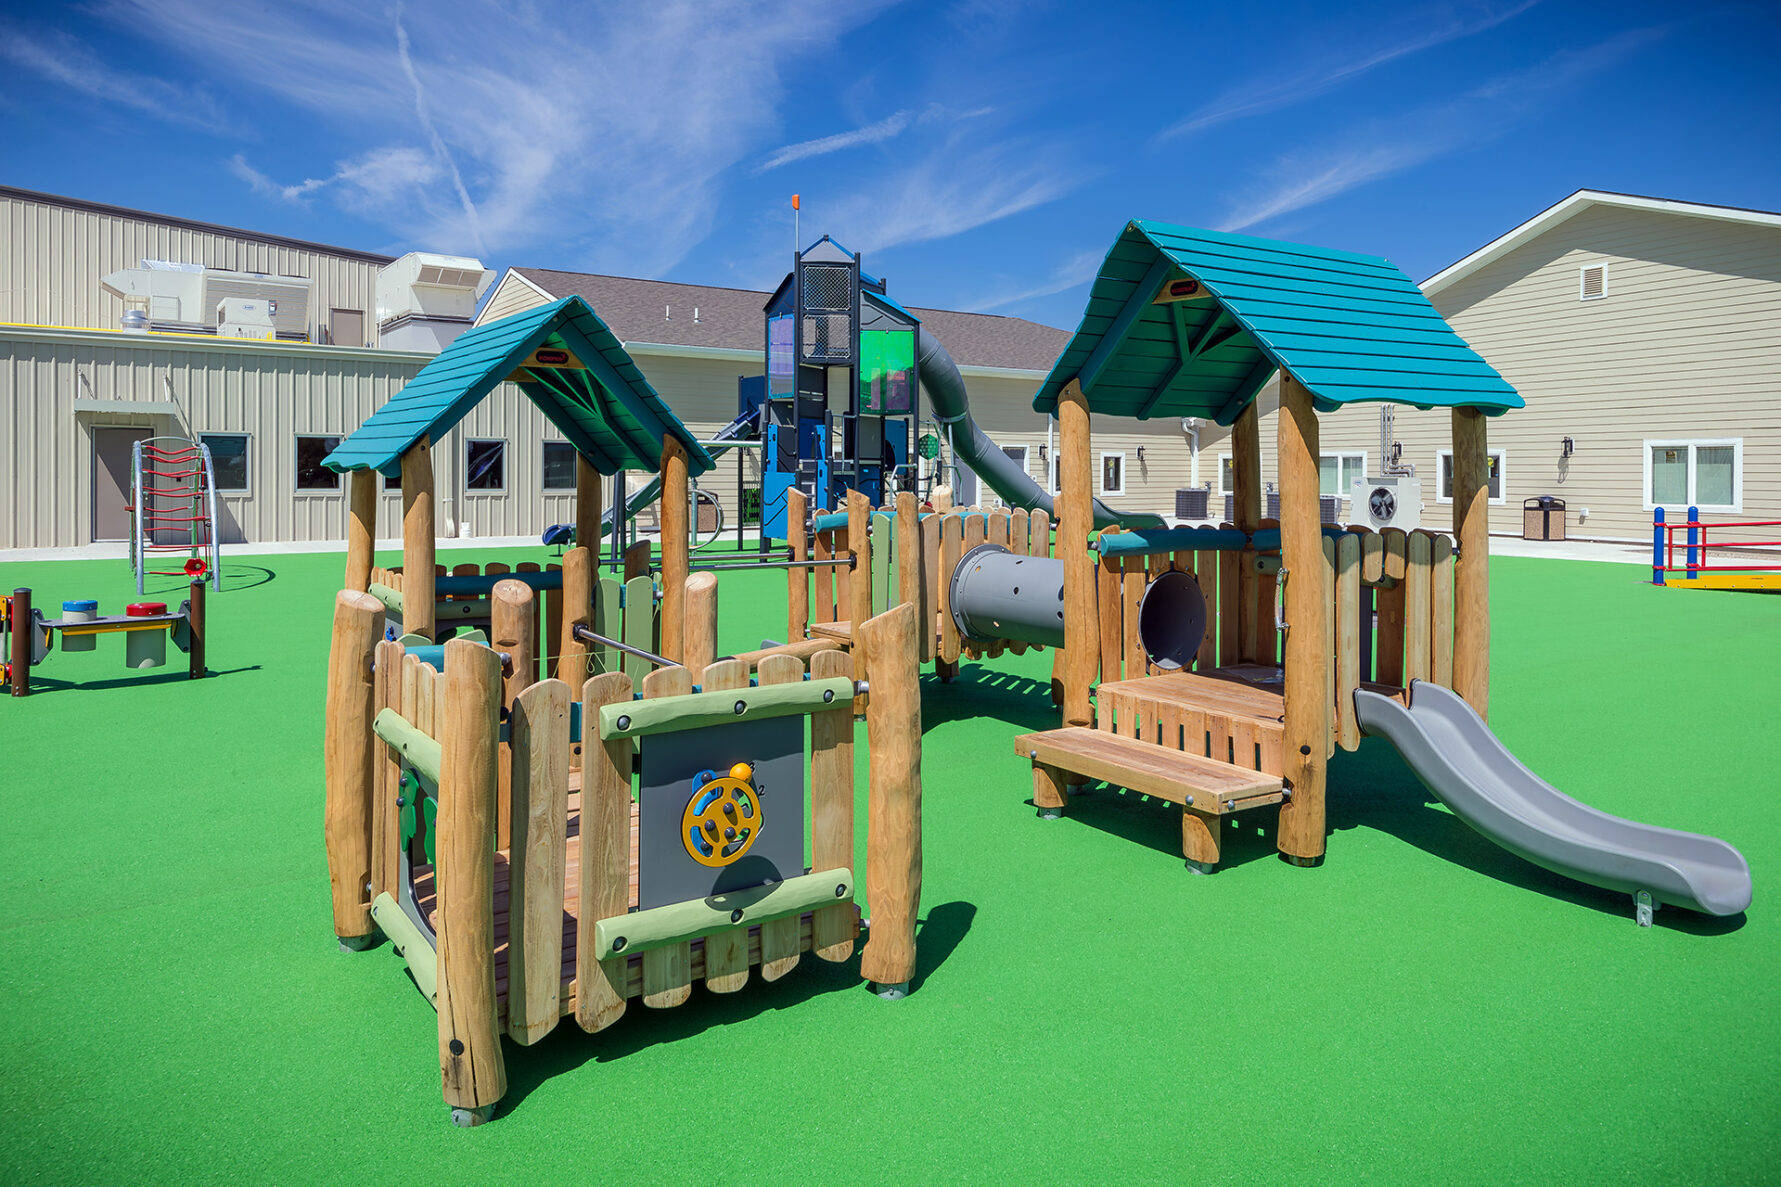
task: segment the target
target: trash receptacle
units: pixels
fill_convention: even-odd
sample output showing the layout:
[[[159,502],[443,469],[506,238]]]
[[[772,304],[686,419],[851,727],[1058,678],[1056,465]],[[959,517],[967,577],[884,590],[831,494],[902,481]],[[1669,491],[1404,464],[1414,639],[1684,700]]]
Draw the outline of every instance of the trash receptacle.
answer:
[[[1523,539],[1533,541],[1563,541],[1566,537],[1566,505],[1563,500],[1553,496],[1539,496],[1524,500]]]
[[[1175,491],[1175,516],[1180,519],[1203,520],[1207,519],[1209,491],[1203,488],[1186,488]]]

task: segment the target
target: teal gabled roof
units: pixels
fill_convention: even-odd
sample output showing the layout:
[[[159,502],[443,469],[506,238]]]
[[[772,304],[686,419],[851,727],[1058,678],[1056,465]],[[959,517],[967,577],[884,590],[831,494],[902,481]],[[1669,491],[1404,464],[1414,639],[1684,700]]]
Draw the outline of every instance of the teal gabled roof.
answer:
[[[1525,404],[1513,388],[1454,332],[1412,281],[1387,259],[1148,221],[1128,223],[1097,274],[1080,326],[1033,400],[1035,411],[1054,413],[1059,392],[1070,380],[1080,380],[1091,410],[1135,418],[1197,416],[1230,425],[1278,368],[1283,368],[1310,391],[1319,411],[1368,400],[1431,407],[1473,407],[1493,415]],[[1179,287],[1188,299],[1157,301]]]
[[[376,469],[393,477],[400,473],[400,455],[425,435],[437,440],[506,379],[518,372],[517,386],[600,473],[609,475],[621,470],[658,472],[663,439],[671,432],[687,447],[690,475],[704,474],[714,466],[713,460],[656,392],[612,333],[580,296],[570,297],[465,331],[323,460],[334,471]],[[521,368],[539,349],[568,351],[582,368]]]

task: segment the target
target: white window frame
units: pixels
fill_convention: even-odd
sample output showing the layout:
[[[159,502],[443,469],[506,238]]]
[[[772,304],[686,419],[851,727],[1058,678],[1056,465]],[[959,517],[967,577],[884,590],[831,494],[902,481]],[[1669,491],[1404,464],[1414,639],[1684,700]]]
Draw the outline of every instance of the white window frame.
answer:
[[[1506,450],[1499,448],[1489,448],[1486,453],[1497,458],[1499,485],[1502,492],[1501,497],[1487,498],[1490,505],[1506,505],[1510,500],[1510,487],[1507,473]],[[1435,456],[1434,489],[1435,502],[1439,504],[1452,504],[1454,500],[1451,495],[1442,496],[1442,466],[1444,461],[1451,465],[1453,453],[1452,449],[1438,449]]]
[[[1226,463],[1232,459],[1234,454],[1227,452],[1217,454],[1216,465],[1217,480],[1215,486],[1215,493],[1220,496],[1235,495],[1234,486],[1228,489],[1225,484]]]
[[[1129,483],[1127,479],[1127,453],[1123,450],[1108,450],[1099,452],[1097,471],[1097,485],[1100,495],[1110,497],[1122,497],[1128,493]],[[1119,466],[1120,484],[1118,489],[1109,489],[1105,484],[1106,471],[1105,466],[1106,460],[1113,457],[1119,458]]]
[[[1320,452],[1319,459],[1319,467],[1323,458],[1336,458],[1338,463],[1337,468],[1339,485],[1341,480],[1342,460],[1358,458],[1360,462],[1360,476],[1364,479],[1370,475],[1368,452],[1363,450],[1337,450]],[[1351,497],[1351,487],[1339,489],[1334,493],[1334,497],[1347,498]]]
[[[1704,512],[1742,513],[1743,451],[1743,438],[1659,438],[1642,440],[1642,477],[1641,498],[1644,510],[1653,511],[1659,506],[1684,510],[1691,505]],[[1696,448],[1703,447],[1731,447],[1733,451],[1733,502],[1729,505],[1703,505],[1697,501],[1697,475]],[[1683,504],[1657,504],[1652,501],[1651,452],[1653,448],[1684,448],[1688,450],[1687,474],[1688,500]]]
[[[245,477],[244,485],[237,487],[223,487],[219,485],[215,488],[217,494],[240,495],[251,493],[253,480],[254,452],[253,434],[245,432],[218,431],[198,433],[199,441],[207,447],[211,438],[227,436],[241,438],[245,443],[243,451]],[[212,462],[214,468],[214,456]]]
[[[466,438],[464,443],[463,472],[464,493],[466,497],[483,497],[504,495],[509,491],[507,454],[510,443],[506,438]],[[470,451],[475,445],[498,444],[502,447],[501,484],[497,487],[470,487]]]
[[[335,443],[329,452],[345,439],[343,435],[325,432],[299,432],[292,435],[293,492],[296,496],[306,498],[339,498],[343,496],[345,485],[338,472],[334,472],[335,484],[332,488],[302,487],[298,484],[298,442],[306,438],[326,440],[332,439]]]
[[[540,444],[540,490],[547,495],[559,496],[576,492],[577,485],[573,477],[577,470],[572,461],[571,469],[572,479],[566,487],[552,487],[545,484],[548,473],[548,467],[545,463],[545,455],[552,446],[560,446],[574,450],[573,444],[564,440],[544,439]]]
[[[1016,460],[1008,451],[1015,450],[1020,452],[1019,462],[1022,474],[1030,477],[1029,464],[1033,448],[1025,443],[1016,443],[1004,444],[997,442],[991,442],[1011,460]],[[988,491],[987,505],[999,507],[1008,505],[992,490],[988,490],[986,483],[984,490]]]
[[[1609,268],[1606,262],[1582,265],[1579,267],[1578,292],[1578,300],[1583,301],[1589,301],[1605,299],[1609,291]],[[1587,295],[1585,289],[1585,278],[1588,271],[1593,268],[1599,268],[1601,272],[1602,287],[1601,292],[1593,296]]]

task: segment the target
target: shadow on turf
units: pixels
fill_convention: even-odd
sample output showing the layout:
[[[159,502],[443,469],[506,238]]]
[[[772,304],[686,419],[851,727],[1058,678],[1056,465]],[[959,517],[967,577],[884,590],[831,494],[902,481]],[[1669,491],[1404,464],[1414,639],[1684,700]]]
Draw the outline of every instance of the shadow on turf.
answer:
[[[1624,919],[1631,928],[1634,911],[1630,896],[1580,883],[1535,865],[1492,843],[1449,812],[1439,809],[1393,748],[1379,739],[1364,739],[1358,752],[1340,755],[1332,764],[1328,816],[1330,833],[1364,827],[1391,835],[1427,853],[1503,883]],[[1743,927],[1746,916],[1716,917],[1673,907],[1658,912],[1657,920],[1663,926],[1691,935],[1722,935]]]
[[[59,680],[34,674],[31,679],[31,696],[74,691],[96,691],[190,682],[191,678],[183,664],[177,671],[169,671],[153,676],[129,676],[98,680],[78,681]],[[207,668],[206,679],[262,670],[259,664],[227,669]]]
[[[942,723],[989,717],[1020,729],[1039,730],[1055,728],[1058,723],[1058,710],[1051,704],[1049,683],[974,663],[964,663],[954,680],[945,684],[930,672],[921,679],[922,709],[924,731]],[[1012,733],[1009,739],[1012,758]]]
[[[276,579],[277,572],[259,565],[226,563],[223,567],[223,593],[248,589],[267,584]],[[144,580],[145,597],[165,597],[184,596],[189,589],[190,579],[177,575],[162,574]],[[208,595],[217,596],[217,590],[207,589]]]
[[[695,981],[689,1001],[677,1008],[651,1010],[632,998],[623,1018],[608,1029],[590,1037],[567,1019],[539,1045],[526,1049],[504,1039],[503,1052],[509,1087],[498,1108],[503,1115],[519,1108],[530,1092],[554,1077],[571,1072],[590,1061],[607,1062],[780,1009],[793,1008],[820,995],[845,991],[872,992],[860,977],[859,948],[870,936],[864,931],[854,956],[843,962],[829,964],[806,952],[794,971],[769,984],[760,980],[758,967],[752,970],[748,985],[736,993],[714,994]],[[910,991],[916,994],[949,957],[970,929],[977,910],[973,904],[955,901],[931,906],[917,928],[917,967]],[[882,1002],[884,1009],[897,1009],[901,1003]]]
[[[1185,862],[1181,850],[1181,808],[1175,804],[1104,783],[1092,783],[1072,790],[1062,820],[1036,822],[1042,826],[1062,826],[1065,821],[1073,821],[1169,855],[1179,863]],[[1254,812],[1225,819],[1222,832],[1219,871],[1236,868],[1277,852],[1269,831],[1272,816]],[[1025,803],[1037,813],[1036,804],[1029,798]]]

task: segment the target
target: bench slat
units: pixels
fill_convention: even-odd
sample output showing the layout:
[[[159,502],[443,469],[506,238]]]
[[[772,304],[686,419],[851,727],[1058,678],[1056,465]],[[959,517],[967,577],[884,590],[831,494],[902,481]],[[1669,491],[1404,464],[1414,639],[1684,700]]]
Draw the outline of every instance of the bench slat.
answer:
[[[1226,801],[1235,801],[1232,811],[1281,801],[1284,797],[1280,777],[1087,727],[1068,727],[1063,729],[1023,735],[1016,739],[1016,753],[1035,762],[1181,804],[1192,794],[1194,810],[1222,814]]]

